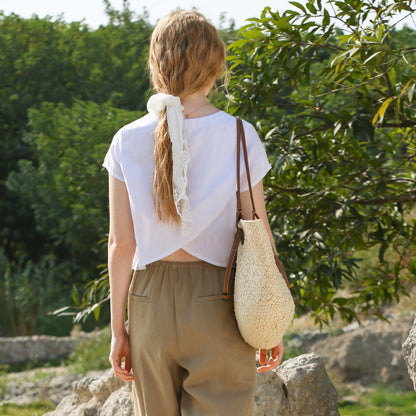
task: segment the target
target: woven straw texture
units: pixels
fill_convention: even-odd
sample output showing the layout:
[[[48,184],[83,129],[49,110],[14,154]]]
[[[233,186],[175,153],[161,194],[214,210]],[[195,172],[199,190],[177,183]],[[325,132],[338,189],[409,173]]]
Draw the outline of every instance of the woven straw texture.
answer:
[[[240,220],[238,226],[244,230],[244,243],[239,245],[237,258],[234,293],[234,306],[236,318],[240,332],[244,340],[253,347],[267,349],[277,346],[280,342],[285,332],[293,319],[295,306],[290,292],[283,277],[275,263],[274,256],[269,237],[262,219],[255,220]]]

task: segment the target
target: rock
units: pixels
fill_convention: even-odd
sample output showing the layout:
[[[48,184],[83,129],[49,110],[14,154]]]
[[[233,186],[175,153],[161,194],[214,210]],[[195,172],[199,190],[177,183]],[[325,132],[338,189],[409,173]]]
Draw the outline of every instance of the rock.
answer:
[[[343,397],[342,402],[345,405],[355,405],[359,403],[359,398],[357,396],[351,395],[349,396],[347,396]]]
[[[71,337],[57,337],[42,335],[38,336],[23,336],[10,338],[6,337],[0,337],[0,364],[6,364],[24,362],[31,360],[38,361],[51,360],[69,355],[75,348],[75,340]]]
[[[281,370],[275,370],[273,371],[256,375],[256,383],[253,412],[253,416],[274,415],[286,415],[282,410],[287,410],[286,401],[286,394],[284,390],[284,382],[277,372]]]
[[[45,414],[52,416],[90,416],[101,415],[102,408],[107,409],[112,409],[112,416],[133,416],[133,413],[125,413],[125,409],[132,408],[131,403],[127,404],[123,400],[119,401],[122,396],[125,400],[127,388],[129,397],[131,387],[119,379],[114,376],[111,369],[99,375],[91,377],[87,376],[72,384],[72,394],[64,398],[55,410]],[[124,403],[124,408],[120,408],[113,412],[117,406],[117,402],[119,406]],[[113,392],[118,393],[113,396]],[[120,397],[117,397],[119,393]]]
[[[285,361],[277,370],[269,373],[267,379],[264,379],[262,374],[257,376],[257,381],[255,401],[253,416],[339,416],[337,401],[337,393],[326,372],[324,363],[321,357],[315,354],[306,354]],[[268,391],[269,394],[262,399],[263,390]]]
[[[115,416],[113,415],[127,416],[134,415],[134,411],[133,404],[131,396],[131,385],[125,385],[118,390],[113,392],[108,398],[105,402],[100,412],[100,416]]]
[[[407,365],[408,372],[413,383],[414,390],[416,390],[416,314],[414,321],[407,338],[403,344],[402,349],[404,356],[405,361]]]
[[[411,384],[403,354],[402,350],[391,350],[391,362],[387,365],[382,367],[380,372],[381,380],[384,384],[389,386],[394,385],[398,388],[407,390],[411,390]]]
[[[48,361],[69,356],[75,349],[79,342],[86,341],[100,337],[103,331],[90,332],[92,333],[78,332],[75,336],[59,337],[42,335],[11,337],[0,337],[0,364],[8,364],[25,362],[30,361]]]
[[[342,382],[358,381],[365,386],[380,382],[394,383],[398,387],[410,391],[412,387],[401,350],[401,345],[407,334],[410,325],[407,319],[393,320],[391,324],[379,321],[366,326],[344,332],[340,335],[327,337],[312,344],[308,352],[313,352],[322,356],[328,371],[335,370],[342,378]]]
[[[252,416],[339,416],[337,408],[337,394],[326,373],[322,358],[314,354],[307,354],[286,361],[277,370],[264,374],[258,374],[256,381],[255,403]],[[131,385],[119,380],[113,374],[111,369],[96,377],[86,377],[74,383],[72,394],[63,399],[54,412],[49,412],[44,416],[134,416],[131,394]]]
[[[310,347],[318,341],[326,339],[329,335],[329,332],[325,330],[321,331],[317,330],[306,330],[301,334],[295,333],[288,335],[288,339],[286,342],[287,347],[291,348],[295,348],[301,351],[311,351]]]
[[[66,396],[71,393],[71,384],[81,378],[83,376],[72,374],[63,374],[57,376],[52,374],[39,380],[24,380],[24,376],[22,376],[18,379],[13,379],[7,383],[7,387],[3,396],[3,403],[7,403],[21,405],[27,405],[40,400],[47,400],[56,405]]]

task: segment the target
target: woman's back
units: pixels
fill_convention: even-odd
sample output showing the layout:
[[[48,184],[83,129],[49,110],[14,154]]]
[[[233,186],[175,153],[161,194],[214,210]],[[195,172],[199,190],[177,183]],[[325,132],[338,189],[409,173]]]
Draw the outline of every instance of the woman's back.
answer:
[[[152,194],[154,163],[152,155],[154,151],[154,133],[159,119],[150,114],[122,128],[115,136],[104,163],[112,176],[125,183],[128,190],[137,247],[134,269],[143,269],[149,263],[163,259],[185,261],[187,252],[191,260],[196,258],[224,268],[227,264],[229,248],[232,244],[235,228],[234,222],[236,206],[235,194],[236,188],[236,125],[235,118],[222,111],[217,111],[208,115],[184,120],[184,136],[187,142],[190,158],[187,170],[187,192],[190,208],[190,224],[185,233],[181,233],[177,226],[159,220],[154,213]],[[252,181],[255,185],[270,168],[263,146],[255,130],[249,123],[245,123],[248,150],[251,168]],[[247,190],[244,168],[241,179],[243,192]],[[175,253],[175,257],[168,257]]]

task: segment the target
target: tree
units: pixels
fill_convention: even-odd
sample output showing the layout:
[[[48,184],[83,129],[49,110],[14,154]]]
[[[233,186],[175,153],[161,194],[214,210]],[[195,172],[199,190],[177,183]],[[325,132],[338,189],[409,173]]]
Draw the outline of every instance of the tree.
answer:
[[[408,28],[396,29],[398,13],[414,13],[414,2],[407,0],[384,1],[364,0],[328,1],[324,8],[320,0],[310,0],[305,4],[290,2],[296,10],[288,10],[281,14],[266,7],[260,18],[249,19],[250,23],[240,30],[239,39],[231,45],[229,57],[232,73],[229,89],[232,93],[231,111],[239,113],[256,123],[264,138],[273,167],[265,182],[268,209],[278,248],[290,276],[299,314],[310,310],[318,324],[327,324],[337,311],[347,322],[372,313],[383,318],[381,306],[407,293],[408,284],[416,279],[416,262],[411,255],[416,247],[416,222],[415,218],[416,188],[415,160],[416,154],[416,120],[415,116],[416,52],[413,42],[416,32]],[[377,257],[373,264],[364,270],[359,267],[363,254],[370,251]],[[349,282],[349,296],[342,296],[339,291]]]
[[[18,170],[10,174],[6,183],[8,189],[18,194],[23,201],[29,206],[35,218],[36,230],[46,238],[43,247],[43,254],[55,254],[61,262],[68,262],[71,274],[65,283],[70,287],[75,283],[85,282],[94,278],[97,265],[105,260],[103,251],[96,244],[105,237],[108,230],[108,197],[107,176],[101,166],[112,137],[119,127],[139,117],[138,113],[114,108],[108,104],[99,105],[95,103],[76,101],[71,108],[61,104],[43,103],[39,110],[32,109],[29,113],[28,131],[24,137],[25,141],[37,156],[36,162],[21,159],[18,163]]]
[[[26,232],[37,228],[29,206],[19,197],[19,193],[5,187],[5,182],[10,172],[17,168],[17,161],[21,159],[31,161],[36,165],[37,153],[22,139],[28,120],[28,108],[40,108],[42,102],[62,103],[70,107],[76,100],[93,101],[99,104],[111,102],[113,106],[138,111],[145,110],[145,95],[150,85],[146,75],[148,41],[152,28],[145,17],[128,14],[121,20],[115,17],[109,25],[92,30],[80,22],[67,23],[61,20],[41,19],[36,17],[25,19],[13,14],[7,16],[0,12],[0,107],[0,192],[2,196],[0,203],[0,239],[8,259],[13,262],[24,252],[34,261],[41,255],[46,236],[38,232]]]
[[[63,104],[43,103],[39,109],[29,110],[29,121],[23,141],[32,154],[36,154],[36,160],[22,159],[18,162],[18,169],[9,175],[5,185],[9,191],[17,195],[33,216],[36,229],[28,229],[27,233],[33,236],[41,235],[43,239],[34,241],[39,253],[35,259],[31,259],[27,253],[21,250],[17,259],[7,258],[4,248],[0,247],[0,303],[1,307],[0,334],[9,335],[36,333],[53,333],[63,335],[70,329],[70,322],[55,319],[47,314],[69,303],[73,286],[72,299],[77,300],[77,287],[92,281],[98,276],[97,266],[106,260],[105,245],[98,245],[108,232],[108,196],[107,175],[101,165],[113,135],[121,126],[139,117],[141,113],[114,108],[109,104],[100,105],[92,102],[76,101],[70,108]]]

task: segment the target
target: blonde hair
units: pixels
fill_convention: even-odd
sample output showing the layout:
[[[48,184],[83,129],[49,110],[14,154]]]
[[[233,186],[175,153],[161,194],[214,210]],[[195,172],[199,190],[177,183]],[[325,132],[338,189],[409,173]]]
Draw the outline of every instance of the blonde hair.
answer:
[[[151,37],[149,60],[149,69],[151,81],[157,92],[178,96],[182,98],[199,90],[220,77],[226,72],[225,55],[226,48],[215,27],[207,21],[203,15],[194,11],[175,11],[161,19],[155,27]],[[166,110],[161,115],[155,134],[155,146],[153,155],[155,164],[153,176],[153,202],[156,213],[160,221],[177,225],[181,222],[174,203],[172,184],[172,155],[171,144],[167,125]]]

